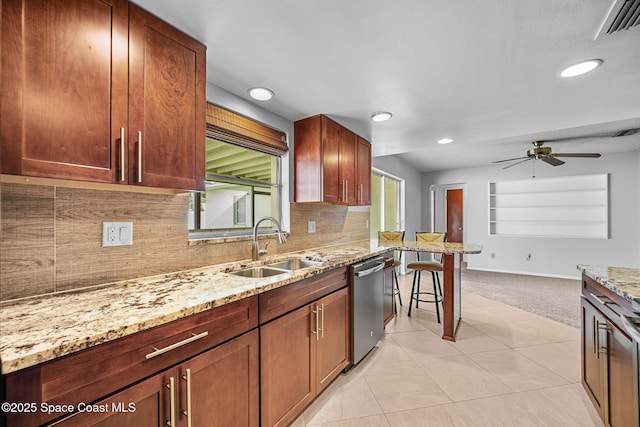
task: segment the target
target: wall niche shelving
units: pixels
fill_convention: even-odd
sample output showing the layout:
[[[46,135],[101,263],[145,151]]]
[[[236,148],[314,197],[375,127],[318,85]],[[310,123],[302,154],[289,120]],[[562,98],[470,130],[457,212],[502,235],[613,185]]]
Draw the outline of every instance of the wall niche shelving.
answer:
[[[545,178],[496,182],[489,182],[489,235],[558,237],[563,238],[588,238],[605,239],[609,238],[608,213],[608,174],[589,175]]]

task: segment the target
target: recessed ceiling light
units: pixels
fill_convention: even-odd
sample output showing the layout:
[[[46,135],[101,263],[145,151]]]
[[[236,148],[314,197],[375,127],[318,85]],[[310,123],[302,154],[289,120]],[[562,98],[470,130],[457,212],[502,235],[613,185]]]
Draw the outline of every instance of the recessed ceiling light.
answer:
[[[261,87],[256,87],[249,89],[248,92],[251,97],[256,100],[263,101],[267,101],[271,99],[274,95],[274,92],[269,89]]]
[[[371,120],[376,122],[380,122],[388,120],[392,117],[392,113],[388,112],[376,112],[371,114]]]
[[[448,144],[454,141],[453,140],[452,138],[443,138],[437,141],[438,144]]]
[[[584,74],[593,70],[603,63],[603,61],[599,59],[592,59],[575,64],[563,70],[560,74],[563,77],[571,77],[580,75]]]

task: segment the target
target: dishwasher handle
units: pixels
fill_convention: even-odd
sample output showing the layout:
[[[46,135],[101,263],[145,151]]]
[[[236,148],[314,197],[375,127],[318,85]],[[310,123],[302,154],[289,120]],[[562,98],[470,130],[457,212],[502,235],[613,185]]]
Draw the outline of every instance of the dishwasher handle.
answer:
[[[378,263],[376,263],[374,267],[365,270],[359,271],[354,272],[355,277],[364,277],[369,275],[380,271],[384,268],[385,264],[386,263],[384,259],[380,259]]]

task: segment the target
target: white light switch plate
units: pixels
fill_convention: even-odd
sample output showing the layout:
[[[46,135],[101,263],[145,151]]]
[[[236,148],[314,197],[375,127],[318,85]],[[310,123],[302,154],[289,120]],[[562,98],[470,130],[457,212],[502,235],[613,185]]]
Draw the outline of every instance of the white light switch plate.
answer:
[[[102,246],[105,247],[132,245],[132,222],[103,222]]]
[[[316,231],[316,222],[314,221],[308,221],[308,233],[315,233]]]

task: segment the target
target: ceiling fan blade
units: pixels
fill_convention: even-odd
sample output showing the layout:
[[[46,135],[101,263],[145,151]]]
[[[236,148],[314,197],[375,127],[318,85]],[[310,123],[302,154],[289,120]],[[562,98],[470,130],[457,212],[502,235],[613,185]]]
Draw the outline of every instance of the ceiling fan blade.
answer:
[[[558,166],[564,164],[565,162],[561,160],[555,158],[555,157],[550,156],[548,157],[542,157],[541,160],[548,164],[552,165],[553,166]]]
[[[601,154],[597,153],[553,153],[552,156],[557,157],[576,157],[593,158],[597,158],[601,157]]]
[[[510,161],[525,159],[527,159],[530,157],[526,156],[525,157],[521,157],[517,158],[509,159],[494,161],[491,163],[498,163]]]
[[[533,157],[527,157],[525,159],[502,168],[503,170],[514,166],[527,161],[532,160],[533,160]],[[512,160],[516,160],[518,159],[514,159]]]

